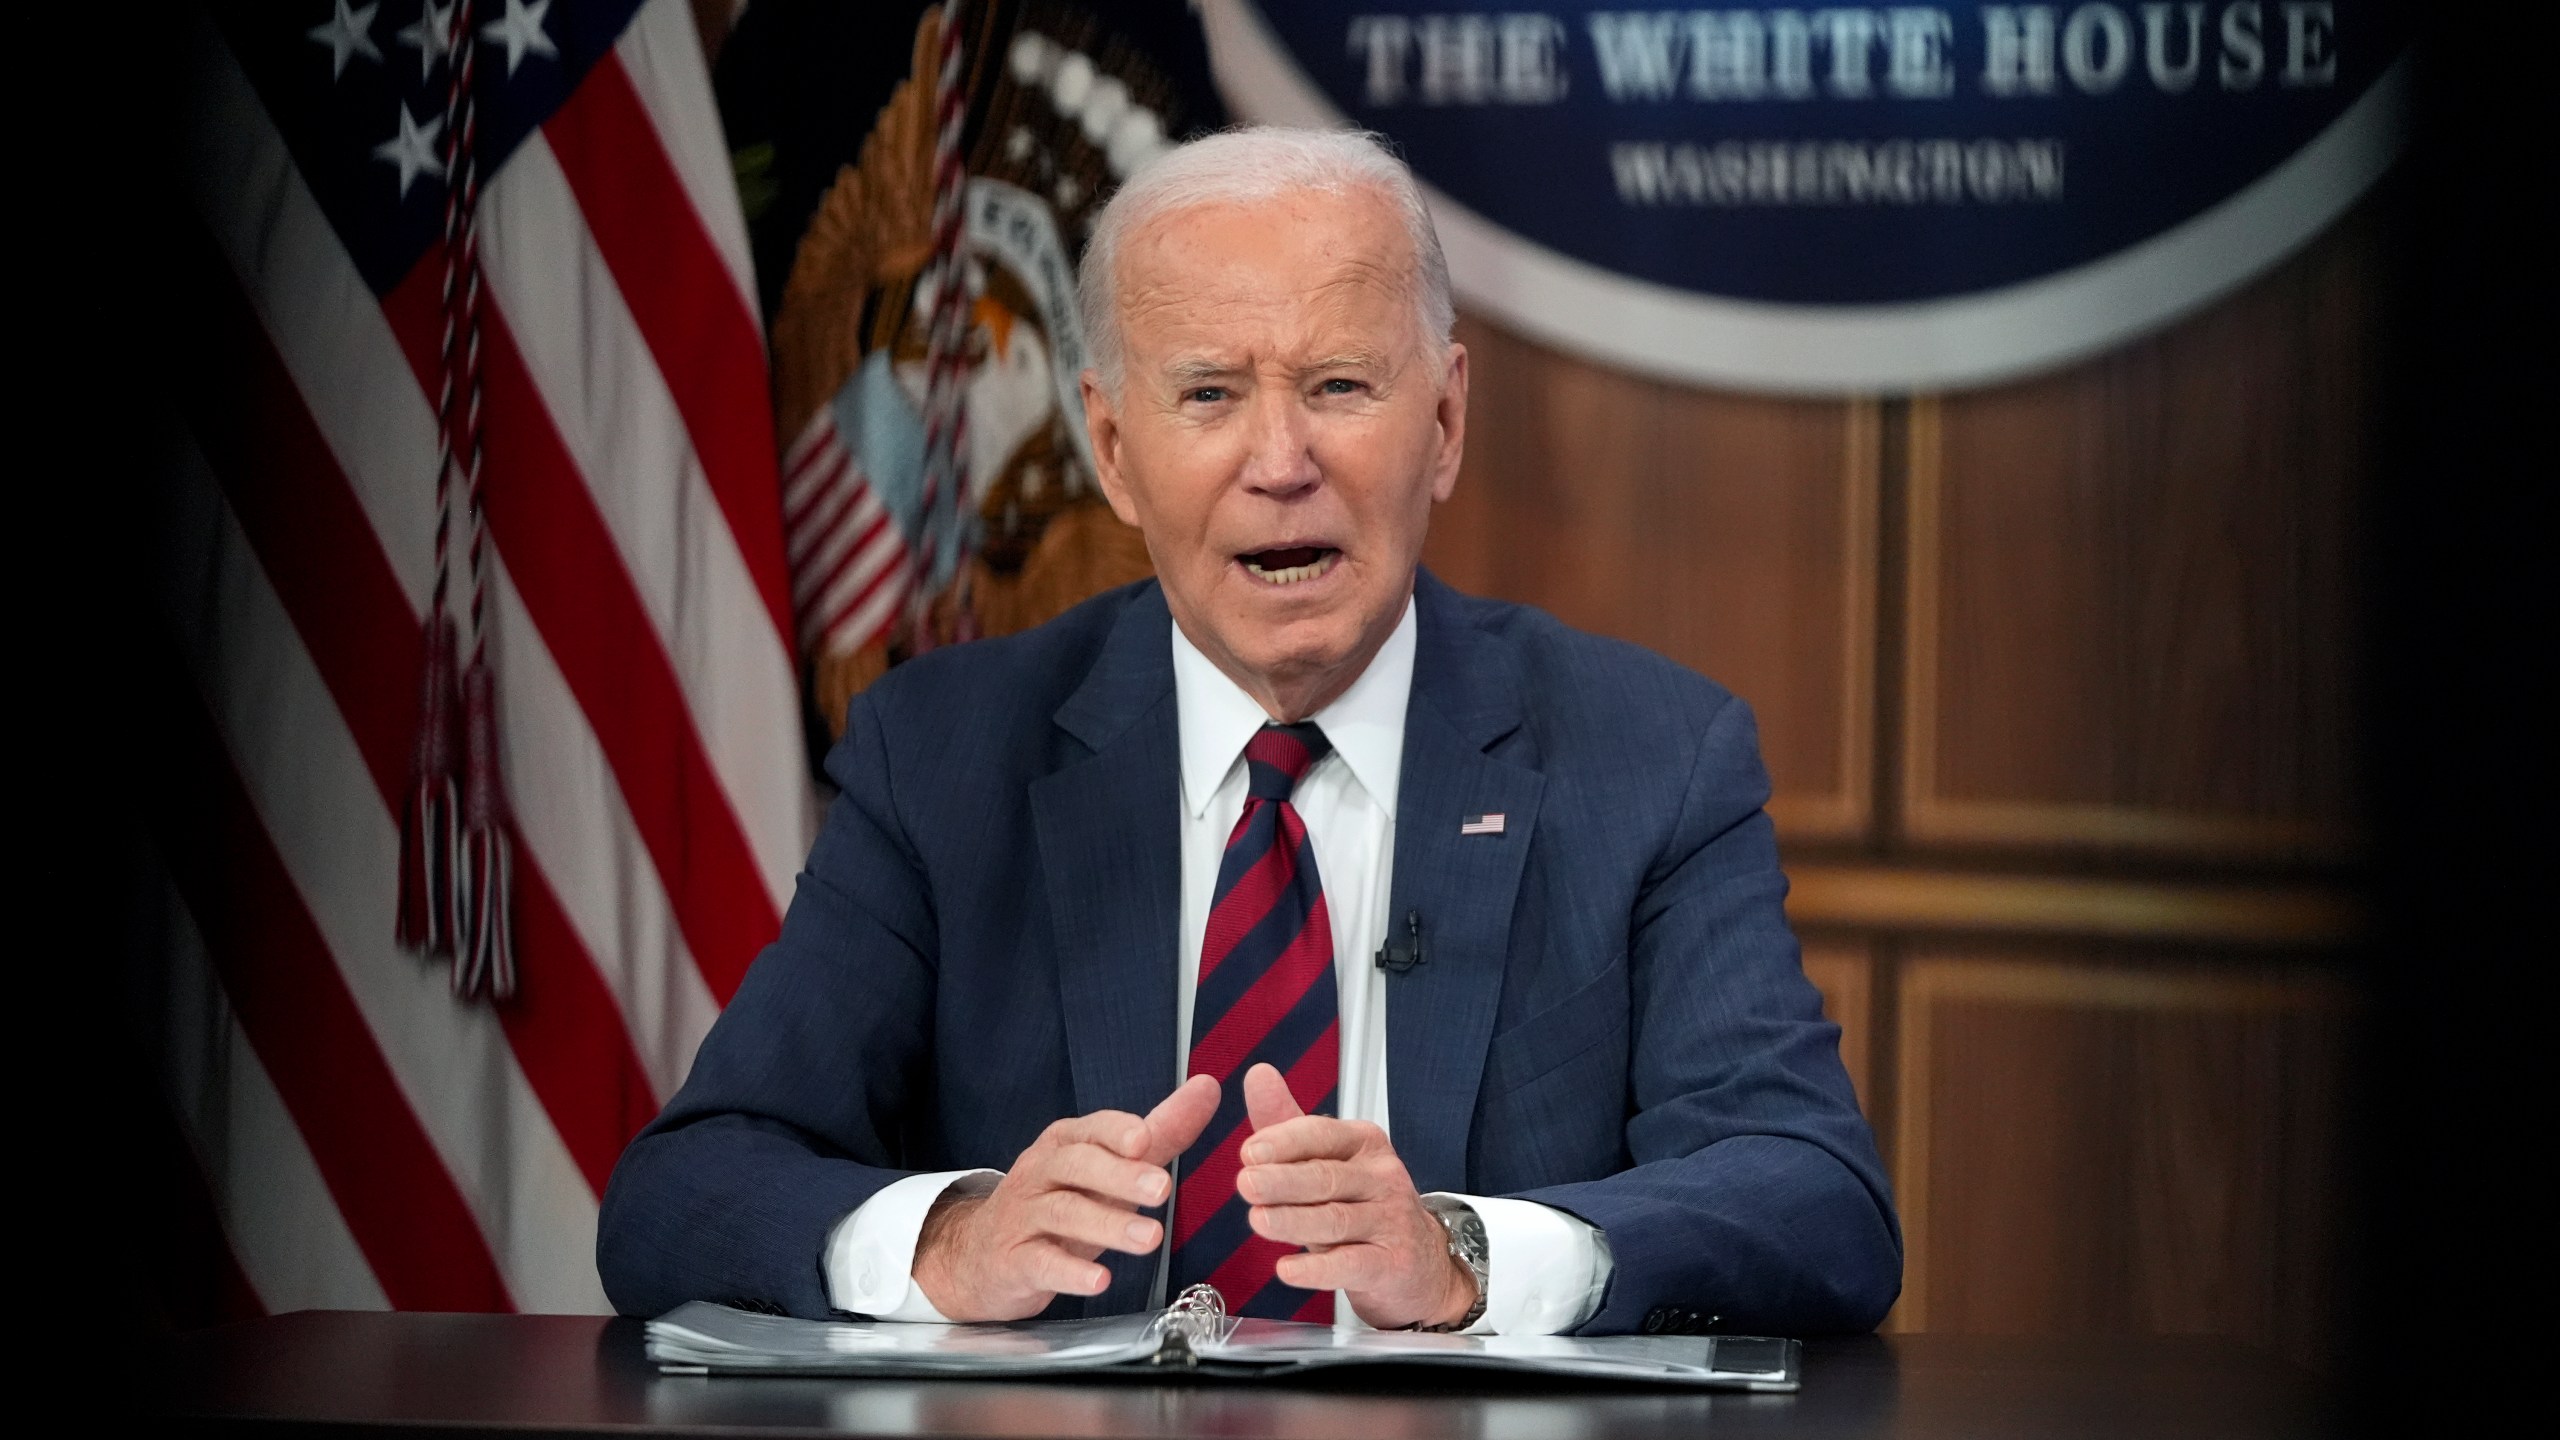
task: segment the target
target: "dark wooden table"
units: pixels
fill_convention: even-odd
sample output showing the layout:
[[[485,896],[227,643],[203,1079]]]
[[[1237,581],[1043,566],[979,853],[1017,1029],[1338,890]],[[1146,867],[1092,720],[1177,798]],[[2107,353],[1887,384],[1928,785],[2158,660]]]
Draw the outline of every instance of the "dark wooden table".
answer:
[[[638,1322],[597,1318],[309,1312],[182,1336],[143,1369],[129,1398],[155,1413],[198,1429],[501,1434],[733,1434],[829,1432],[880,1437],[1303,1437],[1307,1440],[1743,1435],[1790,1437],[2178,1437],[2182,1440],[2321,1434],[2322,1386],[2300,1369],[2224,1343],[2177,1340],[2112,1341],[1913,1336],[1813,1342],[1799,1395],[1708,1394],[1399,1371],[1313,1384],[1109,1379],[1034,1383],[658,1377],[643,1360]]]

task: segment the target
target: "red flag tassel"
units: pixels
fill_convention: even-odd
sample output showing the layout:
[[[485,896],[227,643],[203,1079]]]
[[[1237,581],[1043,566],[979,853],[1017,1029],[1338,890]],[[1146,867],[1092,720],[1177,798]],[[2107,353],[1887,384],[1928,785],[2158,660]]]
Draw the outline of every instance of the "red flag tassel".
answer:
[[[439,610],[429,624],[410,785],[401,824],[396,938],[403,947],[431,954],[450,953],[455,947],[457,911],[455,889],[460,839],[455,630],[452,621]]]
[[[493,677],[485,653],[475,657],[463,679],[467,764],[465,770],[462,891],[466,907],[455,955],[454,985],[456,993],[467,998],[483,992],[500,1001],[514,994],[516,978],[512,946],[512,857],[499,770]]]

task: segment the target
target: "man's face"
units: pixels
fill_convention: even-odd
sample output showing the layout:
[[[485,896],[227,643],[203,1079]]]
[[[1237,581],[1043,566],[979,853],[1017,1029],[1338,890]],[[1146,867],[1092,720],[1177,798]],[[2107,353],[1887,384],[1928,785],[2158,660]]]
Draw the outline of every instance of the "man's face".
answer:
[[[1411,589],[1432,504],[1451,493],[1463,448],[1466,355],[1454,345],[1439,366],[1418,321],[1410,238],[1386,197],[1358,189],[1345,194],[1297,191],[1264,201],[1182,209],[1155,218],[1127,237],[1116,263],[1124,349],[1124,388],[1114,397],[1087,375],[1083,396],[1101,481],[1117,515],[1142,529],[1176,622],[1212,662],[1282,719],[1304,718],[1347,688],[1393,630]]]

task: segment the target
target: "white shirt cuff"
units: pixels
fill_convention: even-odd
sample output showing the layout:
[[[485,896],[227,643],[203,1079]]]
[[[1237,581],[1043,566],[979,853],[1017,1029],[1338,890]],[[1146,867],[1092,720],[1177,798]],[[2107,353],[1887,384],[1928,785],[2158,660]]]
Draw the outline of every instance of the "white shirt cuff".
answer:
[[[935,1201],[954,1184],[981,1178],[988,1187],[1001,1173],[990,1170],[967,1170],[910,1175],[883,1188],[843,1219],[830,1231],[823,1260],[831,1305],[836,1309],[882,1320],[949,1323],[912,1281],[914,1253],[925,1220]]]
[[[1486,1308],[1467,1334],[1550,1335],[1568,1332],[1588,1320],[1598,1308],[1613,1272],[1613,1260],[1601,1232],[1584,1220],[1563,1211],[1531,1201],[1442,1193],[1441,1197],[1470,1205],[1484,1225],[1488,1244]]]

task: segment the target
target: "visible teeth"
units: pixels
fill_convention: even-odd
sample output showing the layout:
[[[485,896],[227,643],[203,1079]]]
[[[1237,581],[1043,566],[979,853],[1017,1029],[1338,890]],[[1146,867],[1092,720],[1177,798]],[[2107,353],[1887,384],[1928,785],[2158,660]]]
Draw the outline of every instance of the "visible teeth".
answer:
[[[1259,578],[1271,583],[1285,585],[1318,577],[1328,571],[1339,558],[1339,552],[1327,552],[1315,560],[1303,565],[1273,569],[1263,568],[1249,559],[1244,561],[1246,567]]]

